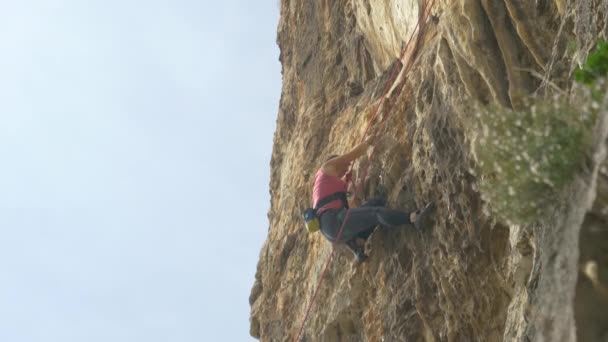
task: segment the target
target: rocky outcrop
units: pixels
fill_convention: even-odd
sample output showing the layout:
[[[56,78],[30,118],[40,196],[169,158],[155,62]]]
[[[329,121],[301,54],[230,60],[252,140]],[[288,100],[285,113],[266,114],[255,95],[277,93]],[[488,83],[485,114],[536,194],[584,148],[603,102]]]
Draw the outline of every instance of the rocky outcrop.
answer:
[[[386,0],[314,0],[301,2],[282,0],[278,34],[283,85],[271,162],[269,232],[262,249],[251,296],[251,335],[263,341],[289,341],[295,338],[332,247],[320,234],[306,234],[300,215],[309,202],[313,177],[320,164],[328,155],[345,151],[361,139],[395,65],[399,71],[375,127],[383,136],[373,155],[364,194],[371,197],[380,186],[387,190],[389,203],[394,207],[413,209],[431,200],[437,203],[434,226],[426,231],[378,229],[366,244],[370,259],[361,265],[354,263],[351,253],[340,247],[328,270],[304,330],[304,341],[530,341],[608,341],[608,298],[603,291],[608,287],[608,166],[603,163],[606,128],[599,123],[588,164],[555,201],[555,212],[529,225],[509,225],[493,217],[479,191],[475,165],[464,123],[472,114],[472,102],[518,109],[529,94],[548,94],[570,89],[572,69],[586,56],[598,37],[608,36],[608,1],[437,0],[425,2]],[[397,60],[427,6],[433,3],[429,20],[406,51],[402,66]],[[411,57],[414,63],[408,73],[403,66]]]

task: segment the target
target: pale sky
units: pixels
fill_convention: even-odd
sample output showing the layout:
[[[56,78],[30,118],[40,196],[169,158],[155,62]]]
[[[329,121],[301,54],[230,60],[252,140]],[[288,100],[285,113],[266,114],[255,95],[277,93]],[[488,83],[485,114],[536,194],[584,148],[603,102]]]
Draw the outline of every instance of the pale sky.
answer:
[[[260,249],[267,232],[269,165],[280,93],[281,75],[276,42],[279,2],[167,0],[1,0],[0,5],[0,342],[249,341],[249,297]]]

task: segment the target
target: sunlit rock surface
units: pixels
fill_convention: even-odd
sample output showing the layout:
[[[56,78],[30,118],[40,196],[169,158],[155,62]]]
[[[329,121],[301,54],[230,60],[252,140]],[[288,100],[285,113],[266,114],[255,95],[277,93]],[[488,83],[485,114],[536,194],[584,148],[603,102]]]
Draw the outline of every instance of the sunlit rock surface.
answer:
[[[585,58],[599,37],[607,37],[608,1],[526,0],[436,0],[421,34],[415,36],[403,58],[416,57],[408,74],[401,70],[380,113],[387,117],[376,127],[382,138],[371,159],[372,165],[366,182],[365,197],[375,195],[379,185],[387,190],[390,207],[413,209],[431,200],[437,203],[434,226],[421,234],[407,228],[397,231],[377,229],[366,245],[370,260],[358,266],[349,251],[338,247],[302,334],[305,341],[576,341],[608,341],[608,165],[604,161],[605,132],[598,130],[588,169],[575,177],[562,199],[556,198],[556,212],[538,224],[527,226],[506,225],[488,212],[476,185],[478,181],[462,119],[473,114],[467,104],[473,102],[519,108],[525,96],[571,87],[571,71]],[[361,140],[395,64],[429,1],[365,0],[282,1],[278,30],[283,86],[272,153],[268,236],[261,251],[251,295],[250,334],[262,341],[293,341],[299,329],[332,247],[320,234],[307,234],[300,213],[309,203],[314,173],[328,155],[345,151]]]

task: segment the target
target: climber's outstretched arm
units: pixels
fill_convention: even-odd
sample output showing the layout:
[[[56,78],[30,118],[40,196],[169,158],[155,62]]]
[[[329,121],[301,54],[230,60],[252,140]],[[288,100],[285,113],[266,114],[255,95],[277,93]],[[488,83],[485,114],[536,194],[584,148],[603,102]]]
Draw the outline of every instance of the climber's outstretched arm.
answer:
[[[342,155],[337,156],[331,159],[324,163],[321,167],[323,173],[330,175],[339,177],[343,177],[347,171],[352,162],[364,154],[369,146],[372,139],[368,137],[365,141],[359,144],[352,149],[348,152]]]

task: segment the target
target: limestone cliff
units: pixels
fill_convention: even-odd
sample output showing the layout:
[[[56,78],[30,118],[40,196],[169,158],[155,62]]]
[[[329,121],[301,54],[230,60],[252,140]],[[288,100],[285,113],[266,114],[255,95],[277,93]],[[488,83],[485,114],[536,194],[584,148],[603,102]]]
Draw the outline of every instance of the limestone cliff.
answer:
[[[304,328],[303,341],[578,341],[608,341],[608,165],[605,161],[606,103],[602,103],[585,165],[555,198],[551,211],[526,224],[509,223],[496,218],[478,186],[480,179],[466,122],[473,116],[475,105],[522,109],[528,96],[567,96],[572,90],[572,70],[584,60],[598,38],[608,36],[608,0],[435,0],[425,29],[416,35],[416,48],[409,48],[404,59],[415,61],[408,74],[401,70],[382,108],[383,123],[377,128],[383,137],[370,160],[372,167],[366,179],[365,196],[374,195],[379,185],[386,189],[391,207],[412,209],[431,200],[437,203],[433,227],[425,231],[377,229],[366,245],[370,260],[356,265],[350,252],[339,247]],[[300,213],[309,204],[314,173],[329,154],[344,152],[360,140],[404,45],[414,30],[426,3],[421,0],[321,0],[299,1],[282,0],[278,36],[283,85],[271,163],[269,227],[267,240],[263,246],[250,299],[251,309],[250,334],[263,341],[293,341],[332,247],[320,234],[307,234]]]

